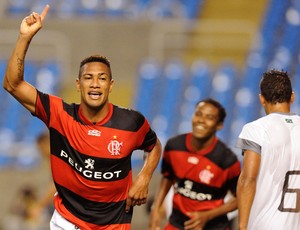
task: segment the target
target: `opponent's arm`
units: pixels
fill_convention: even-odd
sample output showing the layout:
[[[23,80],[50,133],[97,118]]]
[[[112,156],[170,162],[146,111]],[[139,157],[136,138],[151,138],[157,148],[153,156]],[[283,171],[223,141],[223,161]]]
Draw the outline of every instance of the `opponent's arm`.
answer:
[[[258,175],[260,163],[260,155],[255,152],[248,150],[244,151],[244,159],[242,171],[239,178],[237,188],[238,209],[239,211],[239,230],[246,230],[250,213],[250,211],[254,198],[256,190],[256,180]]]
[[[33,12],[28,16],[23,19],[20,28],[20,33],[16,44],[8,63],[5,75],[3,81],[3,88],[7,91],[13,96],[23,105],[31,112],[35,113],[35,105],[37,93],[34,87],[24,80],[24,63],[27,50],[31,41],[35,34],[39,31],[42,26],[42,23],[46,16],[49,9],[49,5],[46,5],[41,14]]]
[[[146,203],[148,194],[148,188],[152,175],[156,168],[160,159],[162,148],[159,139],[157,139],[157,141],[153,149],[150,151],[145,160],[143,167],[137,176],[136,180],[134,182],[129,191],[128,196],[126,203],[126,207],[125,211],[127,212],[130,210],[130,206],[141,205]]]

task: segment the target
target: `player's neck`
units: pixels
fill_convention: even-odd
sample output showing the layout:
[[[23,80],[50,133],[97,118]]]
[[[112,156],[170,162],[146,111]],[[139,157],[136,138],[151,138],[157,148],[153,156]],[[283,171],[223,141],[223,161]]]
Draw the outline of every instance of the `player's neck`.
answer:
[[[89,121],[93,123],[97,123],[101,121],[106,117],[109,112],[109,103],[105,103],[101,108],[93,108],[85,106],[82,104],[80,105],[81,109],[81,112],[84,117]]]
[[[285,103],[287,102],[283,103],[269,104],[269,103],[265,105],[265,110],[267,114],[274,113],[290,113],[290,103]]]
[[[191,145],[194,151],[199,151],[205,149],[213,144],[213,143],[215,139],[215,135],[205,138],[197,138],[193,136],[191,139]]]

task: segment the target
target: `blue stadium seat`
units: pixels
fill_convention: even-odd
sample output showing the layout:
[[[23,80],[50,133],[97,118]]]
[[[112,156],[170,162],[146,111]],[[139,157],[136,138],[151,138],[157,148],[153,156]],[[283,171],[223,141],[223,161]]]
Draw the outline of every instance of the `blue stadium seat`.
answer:
[[[261,68],[256,68],[252,67],[247,69],[235,93],[235,107],[233,112],[233,116],[231,124],[231,135],[229,143],[232,146],[234,146],[238,136],[244,124],[260,117],[261,106],[258,98],[259,90],[259,82],[261,77],[262,71],[261,73]]]
[[[285,20],[282,24],[282,34],[278,40],[278,46],[274,55],[273,59],[269,65],[269,68],[273,68],[282,69],[289,71],[294,68],[293,64],[293,60],[297,59],[300,47],[298,40],[299,40],[300,32],[299,18],[300,16],[299,8],[295,8],[298,6],[292,4],[287,10],[285,16]]]
[[[106,17],[113,18],[128,18],[132,17],[132,13],[129,8],[130,8],[130,1],[124,0],[111,0],[107,1],[104,1],[105,15]]]
[[[156,101],[157,103],[158,110],[154,118],[151,122],[154,129],[163,140],[167,137],[177,134],[177,127],[179,116],[178,117],[179,105],[181,104],[184,85],[183,86],[184,79],[186,76],[186,70],[184,64],[180,60],[176,59],[172,59],[165,64],[162,78],[160,78],[164,81],[160,83],[160,89],[159,100]]]
[[[196,19],[201,12],[202,6],[204,2],[204,0],[180,0],[181,3],[185,13],[185,18],[193,20],[194,19]]]
[[[60,83],[59,85],[61,74],[60,63],[59,65],[58,61],[52,60],[46,60],[46,61],[40,64],[38,69],[36,73],[34,85],[41,91],[45,93],[53,94],[57,93],[60,89]]]
[[[78,12],[80,4],[79,0],[67,0],[69,1],[61,0],[57,0],[54,5],[54,7],[50,10],[52,10],[54,14],[60,18],[70,18],[78,16]]]
[[[38,158],[38,154],[36,150],[34,151],[35,142],[38,135],[45,131],[46,127],[41,121],[31,115],[29,111],[24,108],[21,104],[10,95],[2,90],[1,95],[2,99],[0,104],[0,108],[2,112],[0,122],[0,167],[5,167],[12,164],[20,168],[29,168],[34,166],[37,162]],[[44,62],[44,63],[28,60],[25,65],[24,74],[24,78],[30,83],[36,86],[41,90],[47,93],[57,93],[60,77],[60,70],[58,65],[59,64],[51,60]],[[6,66],[6,61],[0,60],[0,73],[3,77]]]
[[[104,8],[103,5],[101,5],[99,0],[92,0],[94,1],[86,0],[79,0],[78,3],[77,9],[76,10],[76,14],[77,14],[81,16],[85,16],[90,17],[100,15],[104,15],[105,10],[102,8]]]
[[[159,20],[169,18],[184,18],[185,16],[185,14],[183,6],[178,0],[162,0],[158,1],[154,1],[150,8],[148,10],[148,14],[151,19],[155,20]]]
[[[199,59],[194,61],[191,66],[188,73],[184,80],[185,82],[184,89],[182,95],[182,101],[179,109],[180,115],[180,119],[177,132],[180,133],[191,132],[191,119],[196,103],[201,99],[208,97],[211,90],[211,81],[212,77],[211,68],[207,62]]]
[[[2,113],[2,114],[4,118],[3,125],[2,127],[8,129],[12,130],[13,132],[20,131],[19,128],[20,127],[25,123],[27,118],[25,110],[20,104],[19,102],[15,100],[12,96],[7,94],[7,98],[6,107]],[[35,75],[36,67],[34,63],[29,61],[27,63],[26,61],[26,66],[24,71],[24,75],[25,79],[30,83],[34,83],[33,82]],[[18,135],[15,136],[16,140],[20,138],[19,132]]]
[[[8,15],[15,15],[17,16],[22,15],[26,15],[30,13],[31,11],[32,6],[34,2],[34,0],[8,0],[7,2],[7,6],[6,10]]]
[[[214,98],[218,101],[223,105],[227,112],[227,116],[222,129],[218,134],[221,139],[227,143],[228,143],[230,139],[231,123],[233,118],[234,104],[235,91],[238,85],[238,81],[237,74],[235,68],[232,63],[223,63],[218,70],[214,75],[212,82],[212,88],[210,97]]]
[[[289,1],[274,0],[270,0],[263,21],[263,23],[260,29],[261,39],[261,44],[259,44],[258,48],[255,49],[255,52],[259,52],[261,55],[265,63],[268,63],[272,58],[274,54],[275,47],[276,47],[278,43],[278,39],[280,36],[280,32],[282,28],[282,22],[284,21],[286,9],[287,9],[289,5]]]
[[[295,93],[295,100],[291,107],[291,112],[293,112],[299,115],[300,113],[300,64],[298,63],[295,73],[292,77],[293,90]]]
[[[133,104],[134,108],[144,114],[144,115],[148,120],[152,120],[154,115],[156,112],[157,104],[160,100],[158,96],[159,94],[159,88],[162,71],[162,67],[160,65],[155,59],[151,58],[145,58],[140,64],[138,68],[137,79],[136,93]]]

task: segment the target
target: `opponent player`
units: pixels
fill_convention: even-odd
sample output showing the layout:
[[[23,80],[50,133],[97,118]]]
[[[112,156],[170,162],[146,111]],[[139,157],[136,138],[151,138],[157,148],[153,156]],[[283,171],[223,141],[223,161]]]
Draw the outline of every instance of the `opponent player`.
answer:
[[[228,229],[229,225],[227,213],[237,209],[237,202],[234,195],[227,203],[224,203],[224,199],[228,191],[235,195],[237,181],[240,171],[240,164],[235,154],[222,142],[216,136],[216,132],[222,128],[226,113],[222,105],[218,102],[210,98],[197,102],[192,119],[192,132],[179,135],[168,140],[164,150],[162,165],[162,173],[163,175],[160,186],[155,198],[150,216],[150,224],[149,229],[160,229],[161,221],[160,210],[166,195],[173,185],[174,192],[171,217],[170,215],[168,225],[163,228],[167,230],[186,229],[204,229],[209,230]]]
[[[294,114],[290,113],[290,107],[294,100],[291,82],[287,73],[283,71],[271,70],[263,74],[260,84],[260,101],[267,115],[245,125],[240,133],[237,146],[243,150],[244,159],[242,171],[238,183],[237,192],[239,216],[239,229],[244,230],[287,229],[295,230],[300,228],[300,130],[300,117]]]
[[[80,65],[79,76],[76,82],[77,88],[81,95],[81,104],[68,104],[58,97],[41,92],[24,80],[24,62],[27,50],[33,37],[40,29],[49,9],[48,4],[40,15],[34,12],[22,20],[19,37],[9,61],[3,82],[3,87],[11,94],[26,108],[45,123],[50,130],[51,162],[52,172],[57,194],[54,199],[55,210],[50,225],[50,229],[80,229],[85,230],[112,229],[129,230],[132,217],[133,206],[146,203],[148,192],[148,186],[152,175],[159,161],[161,150],[161,145],[155,133],[150,127],[148,122],[143,115],[135,111],[118,107],[110,103],[108,98],[114,83],[109,62],[105,57],[96,55],[84,59]],[[131,156],[134,149],[142,149],[149,153],[141,170],[133,184],[132,181]]]

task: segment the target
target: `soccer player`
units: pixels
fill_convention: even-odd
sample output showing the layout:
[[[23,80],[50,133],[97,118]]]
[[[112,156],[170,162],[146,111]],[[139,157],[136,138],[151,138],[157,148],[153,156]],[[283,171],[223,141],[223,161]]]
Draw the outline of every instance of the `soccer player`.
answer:
[[[210,98],[199,101],[196,105],[192,119],[192,132],[178,135],[168,140],[164,149],[162,165],[162,177],[159,190],[157,192],[152,207],[150,218],[149,229],[160,229],[161,221],[160,209],[169,190],[173,186],[174,191],[172,207],[172,211],[167,224],[164,228],[165,230],[188,229],[224,230],[229,228],[230,223],[227,217],[227,213],[237,209],[237,203],[235,194],[238,177],[240,173],[240,163],[234,153],[220,140],[216,136],[217,131],[221,130],[226,116],[226,111],[220,103]],[[228,193],[233,195],[227,203],[224,202],[224,198]]]
[[[271,70],[263,74],[260,84],[260,101],[267,115],[245,125],[240,134],[237,143],[237,147],[241,149],[244,155],[242,171],[238,181],[237,193],[239,216],[239,229],[244,230],[289,229],[300,229],[300,131],[300,116],[290,113],[290,107],[294,100],[294,94],[292,90],[291,80],[286,72],[277,70]]]
[[[57,192],[54,201],[55,210],[50,223],[50,229],[78,229],[87,230],[92,229],[96,230],[107,229],[129,230],[133,211],[133,206],[145,204],[147,199],[149,183],[153,173],[159,161],[161,153],[161,145],[155,133],[150,127],[148,122],[143,115],[136,111],[119,107],[109,102],[109,95],[113,87],[113,81],[109,60],[103,56],[96,55],[86,58],[81,62],[76,86],[81,95],[80,104],[68,104],[58,97],[41,92],[24,80],[24,63],[27,50],[33,37],[40,29],[49,9],[47,4],[40,15],[34,12],[24,18],[21,24],[19,37],[9,60],[3,83],[3,87],[34,115],[43,121],[48,128],[50,133],[51,165],[53,178]],[[143,166],[133,183],[132,178],[131,158],[132,152],[137,149],[141,149],[148,153]]]

